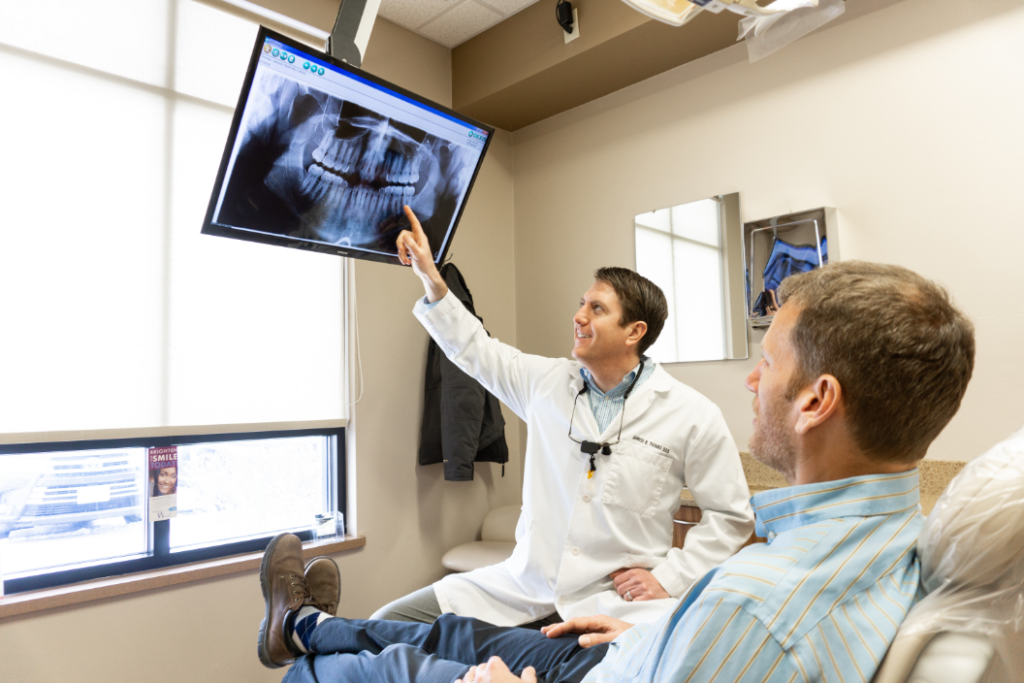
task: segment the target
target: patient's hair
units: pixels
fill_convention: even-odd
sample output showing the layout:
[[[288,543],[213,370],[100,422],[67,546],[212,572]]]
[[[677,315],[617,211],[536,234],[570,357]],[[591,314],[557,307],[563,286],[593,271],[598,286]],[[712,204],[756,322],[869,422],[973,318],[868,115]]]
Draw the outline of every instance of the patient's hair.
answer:
[[[799,306],[799,315],[791,335],[800,372],[790,389],[791,397],[823,374],[835,375],[841,385],[854,440],[863,452],[874,458],[908,463],[923,458],[930,444],[957,412],[973,370],[975,348],[973,324],[954,306],[944,288],[907,269],[898,266],[852,261],[836,263],[785,279],[778,290],[780,302]]]
[[[595,272],[595,280],[606,283],[613,288],[622,307],[622,316],[618,325],[624,326],[641,320],[647,324],[647,331],[638,344],[638,352],[642,356],[650,346],[654,344],[663,329],[668,313],[666,298],[662,290],[653,282],[631,270],[618,267],[602,267]]]

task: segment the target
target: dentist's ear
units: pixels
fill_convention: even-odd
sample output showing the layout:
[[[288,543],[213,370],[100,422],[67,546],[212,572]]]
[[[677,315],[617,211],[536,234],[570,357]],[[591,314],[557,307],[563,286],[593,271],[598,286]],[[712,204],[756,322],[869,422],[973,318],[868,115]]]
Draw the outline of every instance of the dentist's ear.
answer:
[[[643,321],[637,321],[631,324],[631,329],[627,337],[627,345],[633,345],[638,344],[645,335],[648,328],[647,323]]]

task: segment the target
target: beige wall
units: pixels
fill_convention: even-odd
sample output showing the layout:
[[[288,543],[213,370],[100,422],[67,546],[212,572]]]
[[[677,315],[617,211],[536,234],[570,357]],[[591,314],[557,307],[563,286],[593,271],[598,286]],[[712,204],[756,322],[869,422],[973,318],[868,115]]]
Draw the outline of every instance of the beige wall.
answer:
[[[357,262],[355,268],[366,394],[355,410],[359,529],[369,539],[365,550],[343,559],[343,581],[360,587],[344,605],[348,615],[366,616],[385,603],[442,576],[440,557],[447,548],[476,538],[484,515],[491,507],[520,502],[521,466],[517,419],[506,410],[506,436],[512,458],[502,479],[500,466],[480,464],[474,482],[444,482],[440,465],[423,468],[414,465],[418,448],[427,334],[409,311],[424,289],[414,274],[391,265]],[[516,338],[512,224],[512,136],[499,132],[493,141],[448,255],[465,276],[479,313],[492,335],[514,345]],[[366,57],[367,70],[442,103],[451,103],[450,51],[380,19]],[[423,56],[410,54],[409,45],[416,44]]]
[[[633,215],[736,190],[745,221],[826,205],[838,208],[842,257],[899,263],[944,283],[977,325],[978,352],[975,375],[961,411],[931,449],[929,457],[961,460],[975,456],[1024,422],[1019,388],[1024,382],[1024,356],[1018,351],[1024,335],[1023,279],[1024,221],[1018,202],[1024,182],[1024,91],[1020,86],[1020,64],[1024,63],[1024,3],[1018,0],[965,3],[958,0],[850,1],[846,18],[760,62],[749,64],[742,44],[514,133],[518,341],[525,352],[564,356],[569,350],[570,319],[596,265],[634,266]],[[719,403],[740,447],[750,437],[751,396],[741,385],[760,353],[756,336],[749,360],[672,365],[669,372]]]
[[[944,282],[977,324],[979,345],[976,374],[962,411],[931,451],[932,458],[968,459],[1010,432],[1023,420],[1016,389],[1024,383],[1024,359],[1017,349],[1024,334],[1024,279],[1020,277],[1024,227],[1016,199],[1024,182],[1024,92],[1020,88],[1019,65],[1024,62],[1024,2],[1004,0],[967,4],[956,0],[855,0],[844,21],[752,66],[740,45],[512,135],[498,134],[452,249],[491,333],[530,352],[564,356],[570,347],[569,320],[596,264],[633,265],[633,214],[739,189],[746,220],[823,205],[838,207],[843,257],[898,262]],[[338,556],[345,588],[344,616],[367,616],[377,605],[441,576],[438,559],[447,546],[474,538],[485,510],[519,500],[521,461],[515,457],[502,480],[495,465],[482,465],[474,483],[445,483],[438,467],[415,467],[426,337],[408,312],[421,290],[412,274],[390,266],[359,262],[355,268],[366,392],[355,413],[358,514],[367,548]],[[255,573],[0,622],[0,677],[4,682],[215,681],[279,681],[283,672],[264,670],[256,660],[254,642],[263,607]],[[450,52],[381,20],[366,59],[366,69],[444,103],[450,101]],[[755,341],[748,361],[676,365],[670,371],[720,404],[739,443],[749,436],[749,396],[740,386],[759,352]],[[521,432],[514,420],[506,431],[512,453],[521,453]]]
[[[341,614],[362,618],[387,601],[442,576],[439,558],[447,548],[476,538],[484,514],[493,506],[519,502],[521,479],[517,424],[510,424],[506,432],[513,457],[502,480],[500,466],[482,464],[473,483],[445,483],[440,465],[422,468],[415,465],[427,337],[409,311],[422,290],[413,274],[390,265],[358,263],[355,268],[366,394],[355,410],[359,531],[367,536],[366,548],[336,556],[342,571],[344,597]],[[283,672],[264,669],[257,660],[255,642],[264,609],[256,572],[0,622],[0,681],[11,683],[145,681],[149,683],[281,681]],[[476,299],[477,309],[494,336],[515,342],[515,302],[512,260],[512,155],[510,135],[497,135],[450,252],[463,271]],[[382,20],[378,22],[365,62],[365,69],[445,104],[451,101],[450,51]]]

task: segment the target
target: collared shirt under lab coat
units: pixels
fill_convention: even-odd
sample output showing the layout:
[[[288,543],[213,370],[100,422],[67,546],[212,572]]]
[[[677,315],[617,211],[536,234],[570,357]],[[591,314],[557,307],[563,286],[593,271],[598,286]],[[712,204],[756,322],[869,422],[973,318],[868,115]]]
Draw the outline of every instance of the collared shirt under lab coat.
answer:
[[[420,299],[413,311],[443,352],[466,373],[474,377],[526,422],[528,429],[522,507],[513,555],[504,563],[446,577],[433,585],[441,610],[501,625],[519,625],[558,612],[563,619],[601,613],[635,623],[654,621],[676,604],[676,599],[627,602],[618,595],[608,574],[623,568],[648,568],[674,599],[704,574],[737,551],[754,530],[749,493],[736,448],[719,409],[705,397],[671,377],[661,367],[627,399],[621,441],[612,447],[612,456],[597,455],[597,471],[588,479],[589,457],[567,436],[574,400],[583,386],[579,362],[529,355],[488,336],[480,322],[449,294],[431,307]],[[682,487],[687,486],[703,512],[703,520],[689,531],[683,549],[672,549],[673,517]],[[619,428],[618,418],[601,434],[587,400],[577,402],[572,435],[579,440],[614,441]]]

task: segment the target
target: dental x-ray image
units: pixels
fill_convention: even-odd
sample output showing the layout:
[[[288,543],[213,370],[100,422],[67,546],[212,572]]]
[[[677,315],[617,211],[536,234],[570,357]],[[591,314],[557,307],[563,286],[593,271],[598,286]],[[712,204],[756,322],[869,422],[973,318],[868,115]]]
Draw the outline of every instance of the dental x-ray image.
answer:
[[[269,70],[257,69],[236,139],[237,154],[229,171],[216,223],[228,226],[395,256],[397,232],[409,226],[401,208],[407,203],[419,217],[437,260],[460,203],[473,179],[481,151],[446,139],[353,102],[337,97]]]

